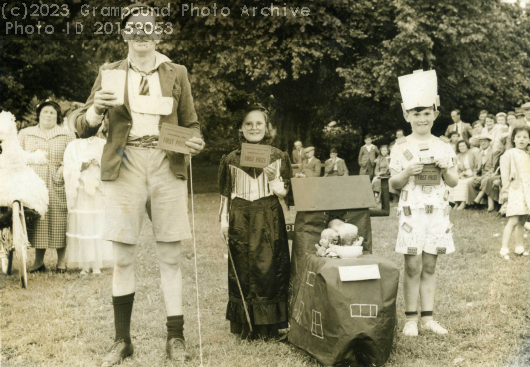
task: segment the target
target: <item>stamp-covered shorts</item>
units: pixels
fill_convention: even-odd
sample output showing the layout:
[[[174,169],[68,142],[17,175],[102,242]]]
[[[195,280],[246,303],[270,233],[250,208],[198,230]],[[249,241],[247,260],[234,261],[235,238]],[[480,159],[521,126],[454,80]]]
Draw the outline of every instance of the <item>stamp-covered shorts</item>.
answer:
[[[176,178],[172,172],[165,151],[158,149],[126,146],[124,152],[118,178],[113,181],[104,181],[105,201],[105,225],[102,239],[132,244],[138,244],[143,221],[146,211],[151,220],[156,241],[167,242],[173,242],[191,238],[191,233],[188,216],[187,181]]]
[[[435,255],[442,254],[448,254],[455,251],[449,215],[449,210],[434,208],[431,213],[427,213],[425,208],[412,209],[405,214],[402,207],[398,209],[399,219],[399,228],[396,246],[396,252],[411,255],[419,255],[423,252]]]

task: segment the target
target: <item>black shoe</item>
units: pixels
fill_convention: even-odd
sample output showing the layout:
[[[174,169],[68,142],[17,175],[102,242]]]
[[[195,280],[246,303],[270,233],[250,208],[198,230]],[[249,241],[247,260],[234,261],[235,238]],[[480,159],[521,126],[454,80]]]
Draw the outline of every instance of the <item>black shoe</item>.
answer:
[[[30,273],[42,273],[46,272],[46,268],[44,264],[42,264],[42,265],[36,268],[29,269],[27,272]]]
[[[173,338],[166,342],[166,350],[169,360],[183,362],[190,359],[190,354],[186,352],[186,348],[185,341],[181,339],[177,338]]]
[[[102,367],[106,367],[121,363],[122,360],[127,357],[132,355],[134,350],[132,343],[127,343],[123,340],[118,340],[113,344],[109,350],[108,354],[103,358]]]

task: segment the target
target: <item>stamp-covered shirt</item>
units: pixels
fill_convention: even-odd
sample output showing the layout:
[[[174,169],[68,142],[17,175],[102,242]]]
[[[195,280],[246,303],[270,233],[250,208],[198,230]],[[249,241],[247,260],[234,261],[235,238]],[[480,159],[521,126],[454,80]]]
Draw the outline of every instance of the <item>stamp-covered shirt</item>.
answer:
[[[391,161],[389,167],[399,173],[406,169],[410,165],[416,163],[421,163],[426,164],[425,173],[430,166],[431,170],[437,171],[434,167],[434,161],[438,160],[442,160],[448,163],[449,168],[457,165],[456,156],[450,144],[446,143],[437,137],[433,136],[429,139],[425,141],[416,139],[410,136],[398,139],[391,152]],[[398,206],[398,212],[402,211],[405,206],[412,210],[421,208],[425,209],[427,205],[434,209],[445,209],[449,204],[448,198],[449,194],[449,189],[440,173],[439,184],[430,183],[428,184],[418,183],[422,177],[425,180],[431,179],[436,176],[428,175],[423,175],[411,176],[406,185],[402,188],[400,199]]]

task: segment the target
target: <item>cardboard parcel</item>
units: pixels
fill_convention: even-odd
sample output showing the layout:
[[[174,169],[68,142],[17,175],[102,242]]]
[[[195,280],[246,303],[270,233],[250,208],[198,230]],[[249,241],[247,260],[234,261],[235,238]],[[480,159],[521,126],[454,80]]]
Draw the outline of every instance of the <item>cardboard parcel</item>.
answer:
[[[289,341],[311,355],[323,365],[328,366],[346,363],[351,366],[382,365],[387,361],[391,350],[396,322],[396,300],[399,277],[399,271],[396,264],[387,259],[372,255],[372,241],[370,211],[366,204],[366,197],[373,199],[373,194],[367,176],[350,176],[341,178],[342,190],[328,190],[336,185],[325,181],[336,177],[319,178],[293,184],[294,196],[296,207],[312,208],[312,211],[297,211],[291,263],[291,277],[292,285]],[[336,218],[358,226],[360,236],[364,237],[363,256],[355,259],[335,259],[315,256],[315,245],[319,240],[320,234],[327,226],[330,221]],[[359,271],[377,266],[379,271],[377,276],[360,277],[361,280],[341,280],[341,270],[355,271],[357,266]],[[300,202],[300,200],[312,200],[308,195],[298,195],[297,191],[301,190],[308,184],[307,190],[317,192],[327,197],[326,204],[311,202]],[[349,200],[360,203],[361,208],[344,208],[344,199],[346,190],[363,196],[362,200]]]

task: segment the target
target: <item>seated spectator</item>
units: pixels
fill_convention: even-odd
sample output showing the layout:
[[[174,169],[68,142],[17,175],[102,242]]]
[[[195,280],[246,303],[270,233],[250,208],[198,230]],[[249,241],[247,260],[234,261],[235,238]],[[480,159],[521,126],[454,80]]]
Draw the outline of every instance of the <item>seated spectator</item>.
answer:
[[[461,138],[458,132],[454,131],[449,133],[450,144],[455,152],[456,154],[457,150],[457,144],[460,140]]]
[[[476,122],[480,122],[483,128],[485,125],[485,121],[487,114],[488,116],[488,111],[486,110],[481,110],[479,114],[479,119],[475,121],[472,125],[473,127],[475,123]]]
[[[472,204],[475,196],[471,196],[468,186],[476,175],[480,164],[480,157],[470,149],[469,143],[464,140],[460,140],[457,145],[457,154],[458,164],[457,168],[459,176],[459,181],[457,186],[453,190],[449,200],[457,204],[460,203],[457,208],[457,210],[461,210],[465,209],[467,204]]]
[[[519,116],[519,120],[516,116],[516,112],[510,111],[507,115],[508,131],[503,133],[501,137],[501,142],[504,146],[504,150],[506,151],[513,148],[513,143],[511,138],[513,129],[517,127],[521,127],[525,125],[524,120],[524,115],[521,110]]]
[[[497,125],[495,116],[491,114],[488,114],[485,121],[485,126],[482,132],[482,134],[488,135],[491,139],[491,145],[494,152],[499,151],[504,149],[501,142],[502,135],[505,131],[504,132],[505,126]]]
[[[480,151],[480,143],[478,137],[471,137],[469,141],[470,150],[475,154],[479,153]]]
[[[321,162],[318,158],[314,157],[315,152],[315,148],[311,146],[304,149],[304,151],[306,158],[303,162],[302,165],[301,173],[296,175],[299,177],[320,177],[321,173]]]
[[[525,102],[521,107],[521,109],[524,115],[524,121],[527,127],[530,127],[530,102]]]
[[[395,141],[393,141],[388,145],[389,155],[390,157],[390,153],[392,149],[395,144]]]
[[[483,185],[481,185],[481,192],[483,191],[485,196],[487,196],[488,202],[488,207],[487,211],[492,212],[495,208],[495,203],[500,203],[500,191],[501,177],[500,173],[499,164],[500,158],[497,161],[497,166],[495,172],[492,176],[486,178]]]
[[[292,163],[295,164],[302,164],[305,157],[304,149],[301,141],[296,141],[294,144],[294,148],[292,152]]]
[[[475,196],[474,202],[477,204],[481,204],[484,197],[488,178],[494,175],[500,156],[500,151],[494,152],[491,146],[491,139],[488,135],[484,135],[479,138],[481,148],[480,155],[480,166],[474,179],[468,183],[468,189],[471,195]],[[493,205],[493,202],[487,203]],[[491,209],[490,205],[487,209]]]
[[[482,135],[483,126],[481,121],[479,119],[472,124],[472,137],[478,137]]]
[[[508,128],[507,119],[507,114],[503,112],[498,112],[495,117],[496,123],[498,126]]]
[[[380,149],[380,157],[376,158],[376,162],[374,174],[375,174],[374,178],[372,181],[372,187],[376,198],[376,202],[380,202],[381,178],[385,177],[390,178],[390,171],[389,167],[390,161],[389,150],[387,145],[383,145]]]
[[[338,157],[337,148],[330,148],[330,159],[326,160],[325,165],[325,177],[332,176],[340,176],[349,175],[349,173],[344,160]]]

